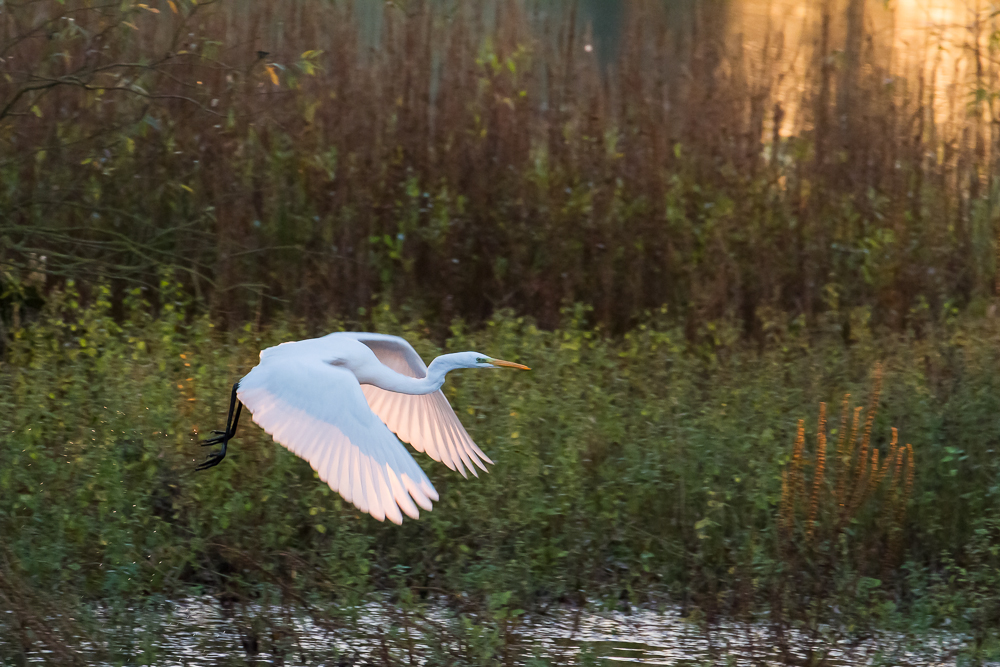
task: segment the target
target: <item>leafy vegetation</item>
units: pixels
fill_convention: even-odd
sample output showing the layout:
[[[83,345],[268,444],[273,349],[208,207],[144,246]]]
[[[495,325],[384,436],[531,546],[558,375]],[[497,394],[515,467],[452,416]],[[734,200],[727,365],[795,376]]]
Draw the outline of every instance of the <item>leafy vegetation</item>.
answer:
[[[244,597],[276,585],[288,600],[322,597],[348,607],[375,590],[407,591],[407,596],[468,594],[475,601],[502,599],[502,609],[533,608],[596,597],[611,605],[672,600],[706,619],[785,611],[792,620],[834,623],[833,632],[898,622],[898,613],[967,629],[988,651],[997,614],[998,497],[996,391],[1000,330],[994,321],[953,321],[922,337],[873,337],[858,329],[856,341],[791,333],[763,351],[732,340],[708,350],[686,344],[682,330],[652,319],[616,341],[588,328],[583,308],[565,311],[563,326],[550,332],[512,315],[499,315],[474,332],[457,321],[439,350],[420,321],[400,322],[386,306],[373,313],[379,330],[404,334],[428,358],[443,350],[475,349],[532,365],[533,373],[463,373],[445,385],[450,399],[474,438],[498,464],[478,480],[469,481],[418,454],[442,497],[435,510],[399,527],[380,524],[346,505],[301,461],[248,422],[223,466],[197,474],[197,432],[219,427],[232,383],[253,365],[259,348],[311,333],[297,322],[224,333],[188,303],[180,285],[163,281],[160,316],[152,317],[138,290],[127,299],[124,319],[113,318],[107,287],[86,307],[73,288],[51,293],[42,318],[18,331],[0,374],[0,531],[17,578],[44,594],[126,599],[203,590]],[[819,473],[799,431],[820,400],[833,405],[843,389],[872,402],[845,441],[860,443],[853,460],[844,442],[827,454],[829,475]],[[875,453],[895,469],[874,468],[879,478],[868,480],[868,463]],[[881,394],[870,392],[870,370],[882,362]],[[843,421],[828,431],[831,442],[845,432]]]

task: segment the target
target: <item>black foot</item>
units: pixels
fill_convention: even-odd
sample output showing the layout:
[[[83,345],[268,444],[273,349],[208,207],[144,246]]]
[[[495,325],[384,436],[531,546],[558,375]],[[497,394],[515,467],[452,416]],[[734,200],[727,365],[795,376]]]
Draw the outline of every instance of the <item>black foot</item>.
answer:
[[[197,466],[196,470],[200,471],[211,468],[219,464],[225,458],[225,452],[224,450],[210,453],[205,461]]]
[[[221,434],[221,435],[199,442],[200,446],[212,446],[222,444],[228,439],[226,434],[223,432],[216,432]]]
[[[233,386],[226,431],[212,430],[212,433],[217,435],[198,443],[202,446],[222,445],[221,450],[209,454],[204,462],[197,466],[198,471],[211,468],[219,464],[225,457],[228,443],[235,435],[242,407],[237,396],[238,383]]]

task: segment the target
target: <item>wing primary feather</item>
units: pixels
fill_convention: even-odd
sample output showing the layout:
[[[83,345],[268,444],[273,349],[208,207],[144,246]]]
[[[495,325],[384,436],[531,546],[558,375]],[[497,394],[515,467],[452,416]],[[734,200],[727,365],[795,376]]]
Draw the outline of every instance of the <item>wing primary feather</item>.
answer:
[[[384,521],[386,514],[386,500],[381,493],[381,477],[379,471],[380,467],[372,457],[368,457],[368,465],[369,475],[371,482],[371,490],[369,494],[370,500],[370,504],[374,504],[378,511],[380,521]]]
[[[445,464],[451,469],[461,472],[461,463],[457,456],[453,456],[446,440],[437,441],[432,436],[429,440],[435,442],[435,447],[438,454],[438,460]],[[425,400],[420,407],[420,411],[422,418],[429,419],[432,409],[432,404],[429,400]]]
[[[476,444],[469,435],[444,395],[439,389],[436,396],[439,409],[443,412],[446,419],[452,426],[457,434],[459,442],[464,443],[470,455],[474,453],[479,458],[490,464],[495,464]],[[482,462],[475,457],[472,458],[482,470],[488,472],[488,470]]]
[[[398,525],[402,525],[402,515],[389,485],[388,476],[392,471],[386,464],[379,467],[379,475],[380,495],[382,496],[385,510],[385,515],[389,520]]]
[[[478,473],[472,463],[463,442],[448,415],[447,415],[438,401],[432,400],[431,402],[438,416],[438,420],[441,425],[447,439],[452,444],[455,451],[461,458],[470,472],[478,478]],[[462,471],[464,477],[468,478],[464,471]]]
[[[379,499],[379,503],[384,516],[392,521],[392,515],[393,509],[398,509],[394,500],[389,492],[387,483],[385,479],[386,469],[385,465],[372,460],[371,467],[375,491]]]
[[[396,506],[390,495],[383,494],[382,489],[384,485],[384,468],[388,462],[394,460],[393,448],[381,439],[377,439],[372,442],[372,453],[367,462],[367,470],[370,476],[369,497],[369,504],[377,508],[382,517],[392,516],[389,505]],[[391,440],[396,440],[390,436]]]
[[[400,449],[391,453],[388,461],[392,469],[402,472],[407,471],[420,480],[427,480],[426,475],[413,458],[404,451]]]
[[[476,468],[477,466],[485,470],[485,467],[477,455],[476,452],[468,447],[466,438],[464,438],[459,425],[456,424],[454,419],[450,418],[448,414],[444,414],[442,418],[445,422],[452,433],[453,440],[463,454],[470,471],[476,478],[480,477]],[[439,405],[438,407],[441,412],[445,412],[447,409]]]
[[[303,445],[301,453],[298,454],[307,461],[314,470],[320,473],[320,478],[325,482],[323,478],[322,469],[318,466],[320,460],[328,453],[328,449],[321,444],[321,430],[319,425],[307,425],[304,431],[302,438]]]
[[[426,432],[424,420],[426,415],[422,409],[422,396],[413,396],[406,400],[407,408],[405,421],[409,426],[414,441],[418,441],[424,444],[425,452],[429,452],[432,448],[438,451],[437,443],[428,437]]]
[[[431,501],[421,488],[422,485],[417,483],[410,479],[408,475],[404,473],[400,479],[404,487],[409,493],[418,506],[427,511],[431,511],[432,507]]]
[[[313,447],[309,450],[309,455],[306,459],[315,471],[319,474],[319,478],[325,482],[330,482],[327,473],[326,462],[329,458],[333,450],[326,438],[323,437],[322,429],[317,427],[312,429],[314,433],[313,438]]]
[[[476,444],[471,438],[470,436],[466,435],[466,438],[471,446],[480,458],[489,464],[494,465],[496,463],[486,455]],[[480,464],[484,471],[489,472],[485,465]]]
[[[425,475],[418,483],[424,494],[431,500],[437,502],[439,499],[439,495]]]
[[[349,441],[342,436],[330,439],[327,445],[328,453],[324,458],[322,464],[324,470],[327,476],[327,482],[332,488],[340,493],[345,485],[344,477],[340,474],[343,464],[343,459],[345,454],[351,446]]]
[[[361,463],[363,482],[366,489],[366,495],[368,506],[368,512],[375,518],[380,521],[384,521],[385,516],[384,511],[377,492],[376,481],[373,474],[371,457],[367,456],[363,456]]]
[[[405,489],[393,469],[388,467],[387,472],[391,490],[395,501],[405,514],[415,520],[419,518],[419,511],[413,501],[409,494]]]
[[[451,456],[457,463],[457,470],[466,480],[468,476],[466,469],[472,470],[472,465],[462,447],[460,442],[451,433],[447,419],[440,409],[433,395],[427,395],[427,410],[435,416],[433,420],[437,427],[438,435],[440,441],[445,443],[449,450]]]
[[[471,469],[472,465],[465,454],[460,442],[449,435],[445,436],[445,441],[448,445],[449,451],[454,460],[459,462],[458,468],[463,477],[468,478],[461,464],[464,463]],[[438,410],[438,406],[431,402],[432,407],[437,413],[442,422],[445,422],[444,415]]]
[[[388,423],[399,425],[398,433],[399,437],[409,442],[415,441],[415,429],[410,418],[410,402],[405,395],[387,392],[384,391],[384,397],[382,403],[385,407],[385,414],[390,417]]]
[[[336,474],[338,481],[338,492],[350,503],[349,488],[350,490],[350,468],[349,466],[350,454],[353,445],[343,440],[338,455],[331,460],[331,465],[336,467],[331,469],[331,474]]]
[[[445,443],[444,443],[435,432],[435,421],[432,416],[427,399],[427,395],[414,396],[412,402],[415,414],[421,425],[420,437],[423,441],[431,445],[427,448],[433,447],[439,461],[443,462],[449,461],[450,456]],[[454,466],[449,462],[445,464],[454,470]]]
[[[451,416],[449,422],[456,435],[456,439],[460,442],[471,459],[479,468],[485,472],[489,471],[482,459],[486,457],[484,453],[478,448],[464,429],[456,417]],[[441,410],[447,410],[443,406]]]
[[[357,461],[358,447],[352,444],[345,460],[345,465],[347,477],[347,482],[346,487],[348,494],[344,499],[352,504],[357,505],[356,497],[360,492],[360,481],[357,474],[356,465]]]
[[[366,492],[364,481],[361,471],[361,462],[364,454],[360,452],[359,447],[354,447],[352,452],[351,465],[352,487],[352,502],[363,512],[367,513],[368,511]]]
[[[356,447],[352,444],[347,444],[340,463],[342,470],[339,474],[341,481],[339,491],[346,501],[353,504],[353,491],[352,487],[353,481],[353,476],[351,473],[351,461]]]
[[[412,445],[416,450],[424,453],[434,460],[442,461],[437,443],[422,436],[420,421],[421,417],[420,402],[423,396],[408,396],[398,399],[406,405],[404,418],[399,421],[401,429],[406,431],[408,435],[404,439]]]
[[[470,450],[476,453],[479,458],[490,464],[494,464],[494,462],[479,448],[458,419],[456,414],[453,417],[455,426],[463,440],[466,442]],[[488,469],[481,464],[480,465],[484,471],[488,472]]]
[[[324,449],[317,466],[320,476],[334,491],[339,491],[339,478],[335,462],[343,448],[341,443],[339,439],[326,442]]]

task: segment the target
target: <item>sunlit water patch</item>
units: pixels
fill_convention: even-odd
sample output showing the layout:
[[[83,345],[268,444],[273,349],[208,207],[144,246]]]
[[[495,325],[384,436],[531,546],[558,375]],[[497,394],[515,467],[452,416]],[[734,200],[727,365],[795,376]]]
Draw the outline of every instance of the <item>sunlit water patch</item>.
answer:
[[[787,653],[781,651],[774,631],[765,624],[725,623],[709,627],[684,620],[676,609],[601,612],[579,609],[562,609],[542,615],[522,617],[515,626],[478,625],[474,615],[465,615],[465,622],[444,606],[423,607],[417,612],[372,602],[344,616],[331,617],[297,608],[242,605],[226,607],[207,597],[165,603],[154,611],[130,612],[123,617],[109,618],[109,613],[100,611],[101,641],[78,640],[76,648],[90,665],[145,664],[189,666],[212,665],[326,665],[439,664],[474,657],[487,665],[493,657],[507,664],[524,664],[687,665],[706,662],[738,665],[787,664],[785,657],[804,665],[814,656],[826,654],[826,665],[952,665],[968,638],[957,634],[938,634],[918,639],[888,632],[862,641],[809,636],[786,629]],[[24,655],[15,649],[10,612],[0,626],[0,664],[41,663],[53,656],[41,648]]]

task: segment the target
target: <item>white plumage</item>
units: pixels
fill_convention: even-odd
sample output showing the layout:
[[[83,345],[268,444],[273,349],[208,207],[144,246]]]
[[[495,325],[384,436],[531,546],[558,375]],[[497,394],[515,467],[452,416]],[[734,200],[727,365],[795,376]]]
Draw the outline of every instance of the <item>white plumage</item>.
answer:
[[[473,442],[440,390],[447,372],[460,368],[528,367],[470,352],[441,355],[428,368],[410,344],[400,337],[372,333],[340,332],[315,339],[285,343],[261,351],[260,362],[238,383],[234,396],[251,411],[253,420],[282,445],[310,463],[321,479],[348,501],[377,519],[402,523],[402,512],[416,520],[419,507],[429,511],[439,496],[425,473],[402,445],[399,438],[466,477],[466,468],[478,477],[475,466],[487,471],[485,463],[493,463]],[[235,434],[236,420],[221,435],[205,444],[223,444],[223,452],[213,455],[203,467],[215,466],[224,456],[226,442]]]

